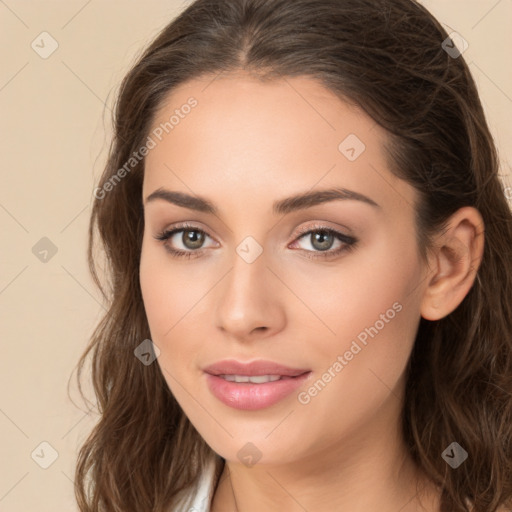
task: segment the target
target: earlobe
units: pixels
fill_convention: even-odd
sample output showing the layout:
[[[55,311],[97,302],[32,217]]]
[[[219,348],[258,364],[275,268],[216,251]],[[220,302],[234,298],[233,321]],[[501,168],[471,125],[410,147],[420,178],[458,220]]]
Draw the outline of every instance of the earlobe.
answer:
[[[432,252],[430,258],[431,275],[424,293],[421,305],[421,316],[427,320],[438,320],[448,315],[458,307],[472,287],[483,256],[484,244],[484,223],[481,215],[477,209],[472,207],[463,207],[453,214],[448,223],[447,227],[438,237],[435,242],[435,248]]]

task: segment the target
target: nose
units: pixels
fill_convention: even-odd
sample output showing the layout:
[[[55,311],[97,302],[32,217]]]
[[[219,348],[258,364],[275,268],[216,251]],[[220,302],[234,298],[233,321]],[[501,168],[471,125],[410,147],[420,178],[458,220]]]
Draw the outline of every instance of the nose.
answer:
[[[283,286],[272,271],[267,266],[268,262],[264,251],[255,261],[249,263],[235,253],[231,270],[227,274],[217,288],[216,317],[217,327],[225,334],[242,341],[264,337],[268,337],[280,331],[286,323],[285,310],[283,302]]]

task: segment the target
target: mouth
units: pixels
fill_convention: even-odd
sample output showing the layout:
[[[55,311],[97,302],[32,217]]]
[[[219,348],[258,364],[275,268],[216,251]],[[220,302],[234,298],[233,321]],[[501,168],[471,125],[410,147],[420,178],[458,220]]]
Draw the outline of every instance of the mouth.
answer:
[[[232,408],[251,411],[266,408],[276,404],[288,396],[309,380],[312,374],[311,370],[292,368],[267,361],[259,361],[247,364],[231,361],[224,361],[203,369],[206,376],[207,385],[212,395],[224,404]]]

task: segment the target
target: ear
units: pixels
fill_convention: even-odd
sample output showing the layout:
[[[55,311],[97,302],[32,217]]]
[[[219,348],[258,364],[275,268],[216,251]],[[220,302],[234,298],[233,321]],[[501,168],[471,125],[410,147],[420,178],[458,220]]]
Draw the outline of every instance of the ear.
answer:
[[[422,298],[421,309],[421,316],[428,320],[438,320],[446,316],[456,309],[466,296],[473,284],[483,256],[484,244],[484,224],[482,216],[476,208],[470,207],[463,207],[453,214],[448,221],[447,227],[436,238],[433,251],[429,254],[429,261],[431,272],[430,280]]]

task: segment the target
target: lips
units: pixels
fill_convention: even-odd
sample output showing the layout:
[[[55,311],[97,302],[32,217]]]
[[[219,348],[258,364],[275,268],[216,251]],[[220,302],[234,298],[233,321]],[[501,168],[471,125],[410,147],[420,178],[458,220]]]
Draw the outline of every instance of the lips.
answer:
[[[287,367],[270,361],[256,361],[249,363],[242,363],[231,359],[213,364],[204,368],[206,383],[211,393],[220,401],[231,408],[252,411],[269,407],[281,401],[306,383],[312,377],[312,373],[309,369]]]
[[[270,361],[263,360],[244,363],[234,360],[223,360],[203,368],[203,371],[211,375],[217,376],[222,375],[255,376],[276,375],[283,377],[296,377],[310,371],[308,368],[294,368],[286,366]]]

